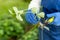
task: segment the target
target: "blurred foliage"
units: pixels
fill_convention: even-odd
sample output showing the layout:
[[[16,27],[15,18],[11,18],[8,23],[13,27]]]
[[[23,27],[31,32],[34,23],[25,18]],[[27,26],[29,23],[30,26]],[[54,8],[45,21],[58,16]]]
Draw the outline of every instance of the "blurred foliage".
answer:
[[[16,40],[38,40],[38,29],[36,28],[33,30],[28,31],[28,28],[26,32],[26,28],[31,26],[34,27],[32,25],[24,23],[19,21],[15,18],[10,15],[8,11],[8,9],[12,9],[13,6],[16,6],[19,10],[22,9],[26,9],[28,6],[29,2],[24,2],[21,0],[0,0],[0,40],[13,40],[11,39],[15,38],[16,35]]]
[[[28,2],[32,1],[30,0],[24,0],[22,1]]]

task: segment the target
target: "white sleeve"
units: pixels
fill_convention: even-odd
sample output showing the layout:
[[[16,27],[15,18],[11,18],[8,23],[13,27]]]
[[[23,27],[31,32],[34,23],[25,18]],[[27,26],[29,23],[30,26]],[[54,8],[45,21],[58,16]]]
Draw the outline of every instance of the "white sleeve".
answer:
[[[28,9],[35,8],[36,8],[36,11],[39,12],[40,10],[40,8],[41,0],[32,0],[29,5],[28,8]]]

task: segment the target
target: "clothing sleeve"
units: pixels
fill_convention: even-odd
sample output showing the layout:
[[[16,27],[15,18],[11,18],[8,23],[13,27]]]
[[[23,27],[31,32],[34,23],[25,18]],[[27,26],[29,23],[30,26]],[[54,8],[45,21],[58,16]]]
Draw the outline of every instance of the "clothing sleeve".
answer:
[[[31,8],[36,8],[36,12],[39,12],[40,10],[40,8],[41,0],[32,0],[29,5],[28,8],[29,11]]]

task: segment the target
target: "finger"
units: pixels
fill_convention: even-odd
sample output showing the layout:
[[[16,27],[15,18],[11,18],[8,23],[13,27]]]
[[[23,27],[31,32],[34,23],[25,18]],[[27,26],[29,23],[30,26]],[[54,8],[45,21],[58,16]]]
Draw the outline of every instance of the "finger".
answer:
[[[36,24],[36,22],[34,18],[34,15],[30,13],[27,13],[25,19],[26,17],[27,22],[31,23],[32,24]]]
[[[37,20],[35,17],[37,17],[33,14],[30,14],[30,19],[33,24],[37,24],[38,21]]]
[[[47,14],[47,17],[51,17],[57,15],[54,13],[50,13],[52,14]]]
[[[31,23],[30,17],[31,16],[27,13],[25,16],[26,21]]]

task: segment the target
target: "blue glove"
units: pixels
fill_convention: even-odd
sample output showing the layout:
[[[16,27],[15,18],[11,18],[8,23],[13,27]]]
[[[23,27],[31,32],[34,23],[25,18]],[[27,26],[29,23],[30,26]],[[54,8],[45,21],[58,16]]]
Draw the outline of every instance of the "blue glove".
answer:
[[[47,14],[48,19],[49,18],[53,16],[55,17],[54,21],[50,24],[53,24],[57,26],[59,26],[60,24],[60,12],[56,12],[56,13]]]
[[[34,14],[33,14],[31,10],[28,10],[26,13],[25,17],[26,21],[32,24],[37,24],[39,20],[37,16]]]

